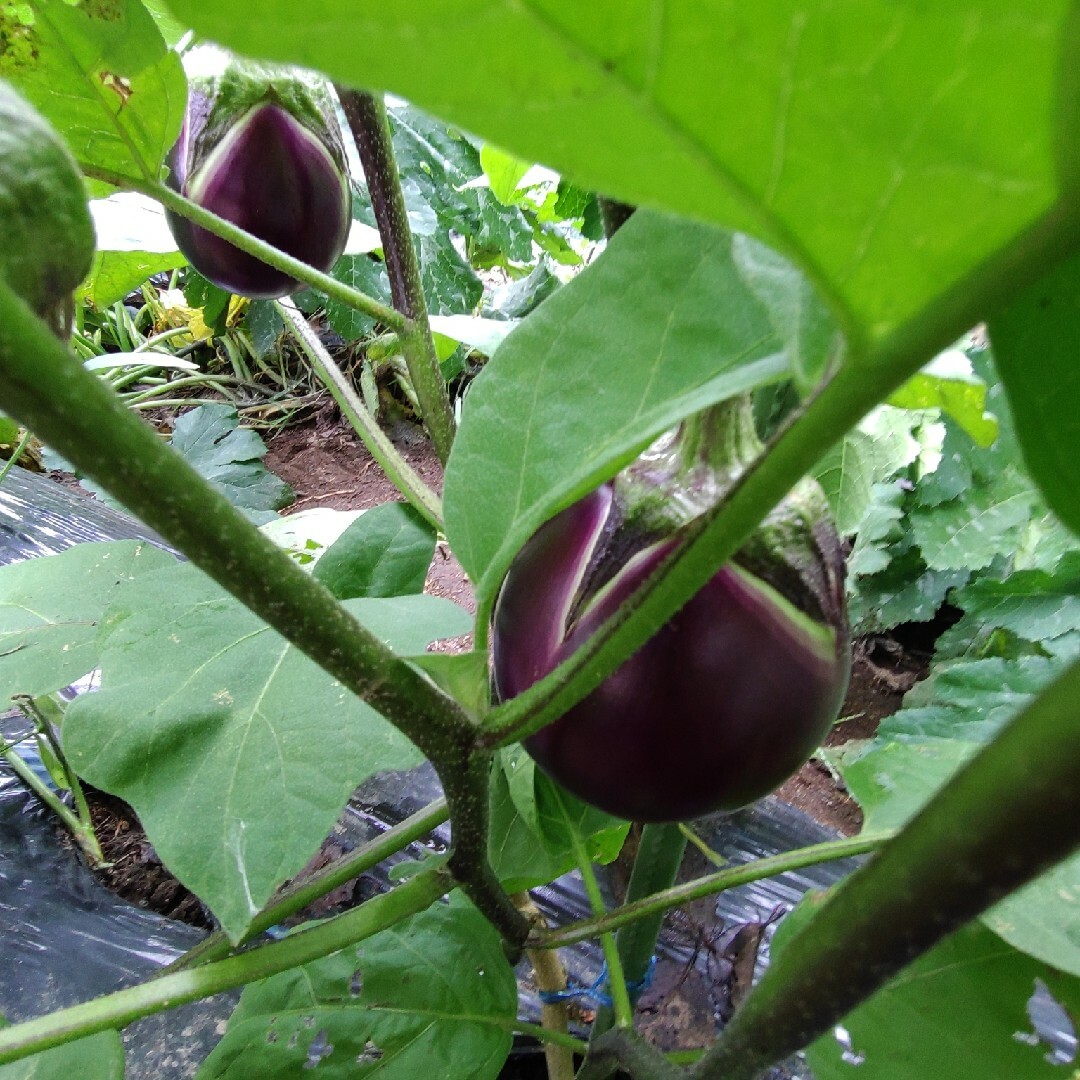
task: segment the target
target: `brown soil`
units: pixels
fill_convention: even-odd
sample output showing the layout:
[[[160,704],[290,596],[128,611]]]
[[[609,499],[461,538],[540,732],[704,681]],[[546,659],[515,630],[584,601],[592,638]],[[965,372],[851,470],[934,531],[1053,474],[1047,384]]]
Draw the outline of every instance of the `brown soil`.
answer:
[[[308,424],[282,432],[271,441],[266,460],[268,467],[293,487],[297,500],[286,513],[320,506],[344,510],[369,508],[400,496],[350,430],[343,425],[335,408],[327,408]],[[101,877],[121,895],[163,914],[202,926],[209,925],[205,909],[164,869],[130,811],[119,801],[102,794],[93,799],[95,822],[106,856],[113,864]],[[872,736],[881,718],[898,710],[905,692],[926,674],[929,655],[916,649],[908,651],[890,636],[878,636],[856,642],[852,679],[841,716],[826,742],[829,746]],[[827,767],[813,759],[778,790],[780,797],[826,825],[850,836],[858,832],[862,818],[860,809]],[[462,567],[440,542],[424,591],[449,598],[474,611],[471,587]],[[441,490],[442,470],[430,444],[411,427],[403,426],[390,434],[396,446],[417,472],[436,490]],[[301,877],[337,854],[329,840]],[[456,643],[456,648],[468,648],[467,638]]]

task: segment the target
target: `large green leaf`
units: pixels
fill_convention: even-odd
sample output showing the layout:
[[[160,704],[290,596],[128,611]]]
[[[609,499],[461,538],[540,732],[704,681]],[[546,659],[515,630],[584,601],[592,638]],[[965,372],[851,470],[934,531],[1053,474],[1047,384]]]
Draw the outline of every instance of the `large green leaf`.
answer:
[[[356,1080],[376,1076],[381,1080],[495,1080],[512,1046],[509,1026],[516,1014],[517,985],[496,931],[470,906],[454,895],[449,906],[439,904],[371,938],[357,947],[252,985],[245,990],[222,1039],[200,1070],[197,1080],[293,1080],[310,1070],[327,1080]]]
[[[168,49],[152,17],[138,0],[98,3],[87,0],[73,5],[62,0],[36,0],[29,4],[5,4],[0,11],[0,75],[11,80],[64,135],[83,170],[97,168],[137,177],[157,178],[164,157],[179,133],[186,102],[186,82],[178,54]]]
[[[23,561],[0,569],[0,701],[8,701],[13,694],[41,695],[61,689],[94,669],[99,659],[98,625],[114,592],[130,580],[173,563],[173,557],[152,545],[131,540],[109,543],[84,543],[55,555]]]
[[[398,731],[188,563],[141,577],[132,587],[118,591],[105,623],[101,690],[71,704],[62,733],[72,766],[92,783],[125,799],[134,807],[159,855],[174,873],[210,906],[230,936],[237,938],[277,884],[299,871],[328,833],[353,789],[376,770],[408,768],[420,762],[421,754]],[[347,606],[371,630],[403,653],[421,652],[432,639],[464,633],[470,623],[465,612],[446,600],[418,596],[350,601]]]
[[[1026,463],[1053,510],[1075,532],[1080,533],[1080,409],[1080,370],[1075,359],[1080,326],[1080,257],[1071,258],[1013,300],[1006,310],[990,322],[996,364],[1007,389]]]
[[[581,184],[634,204],[660,206],[748,231],[796,256],[871,338],[883,338],[1046,212],[1058,196],[1057,148],[1071,146],[1075,99],[1059,77],[1071,49],[1067,0],[1020,5],[967,0],[938,5],[857,0],[838,5],[802,0],[781,4],[749,4],[731,0],[596,0],[585,5],[577,0],[388,0],[375,6],[328,0],[307,8],[300,24],[289,0],[265,2],[254,21],[245,0],[174,0],[173,9],[203,34],[247,52],[319,66],[344,82],[390,90],[526,159],[544,162]]]
[[[73,1076],[83,1080],[124,1080],[124,1052],[118,1031],[109,1030],[43,1051],[31,1057],[0,1066],[0,1080],[70,1080]],[[7,1026],[7,1021],[0,1016],[0,1027]]]
[[[549,298],[506,339],[465,398],[462,422],[446,474],[444,504],[448,533],[455,552],[475,584],[481,604],[491,599],[513,555],[544,520],[618,470],[660,433],[691,412],[789,373],[788,356],[767,311],[745,283],[732,257],[733,235],[725,231],[639,210],[613,238],[602,258]],[[568,409],[567,401],[588,402],[586,409]]]
[[[822,1036],[805,1052],[816,1080],[914,1080],[967,1080],[1062,1080],[1068,1050],[1056,1057],[1044,1031],[1035,1030],[1030,1001],[1038,991],[1074,1017],[1080,1015],[1080,982],[1009,947],[977,921],[953,935],[914,962],[876,994],[852,1011],[833,1032]],[[777,933],[772,946],[780,955],[805,910],[801,908]]]

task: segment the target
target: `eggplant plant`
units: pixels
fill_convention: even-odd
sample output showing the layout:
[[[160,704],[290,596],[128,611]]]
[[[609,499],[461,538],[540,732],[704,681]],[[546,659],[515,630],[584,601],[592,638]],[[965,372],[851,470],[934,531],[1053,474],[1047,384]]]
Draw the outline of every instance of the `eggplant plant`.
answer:
[[[447,465],[442,498],[411,478],[407,554],[370,521],[342,537],[310,574],[172,452],[71,354],[35,294],[58,244],[5,256],[0,277],[0,405],[167,539],[188,561],[139,544],[95,545],[0,571],[0,686],[37,700],[98,667],[102,687],[66,708],[59,741],[76,775],[132,804],[162,860],[213,912],[221,928],[158,978],[0,1029],[0,1062],[113,1078],[124,1072],[120,1029],[151,1012],[245,986],[228,1028],[199,1078],[297,1076],[302,1068],[411,1079],[438,1062],[445,1078],[498,1076],[516,1029],[545,1040],[551,1077],[750,1078],[803,1048],[818,1078],[860,1076],[1059,1076],[1028,999],[1049,996],[1069,1024],[1080,1014],[1077,889],[1080,801],[1075,338],[1080,240],[1072,6],[1049,1],[1014,11],[978,3],[739,6],[717,0],[631,11],[614,3],[384,5],[361,14],[343,0],[301,12],[291,3],[142,4],[35,0],[0,11],[4,130],[0,208],[5,230],[38,216],[69,241],[74,278],[84,272],[89,219],[70,192],[139,191],[165,206],[195,263],[211,247],[227,265],[221,281],[254,292],[265,271],[354,307],[398,339],[428,432]],[[509,160],[538,161],[604,198],[612,233],[601,253],[506,336],[454,417],[445,396],[382,92],[388,91],[485,140]],[[864,835],[675,885],[682,835],[668,821],[759,797],[810,754],[838,709],[848,662],[847,593],[866,603],[889,570],[964,605],[942,665],[875,743],[832,758],[868,814]],[[665,910],[761,876],[854,852],[871,855],[862,868],[784,923],[767,972],[715,1040],[690,1055],[667,1056],[635,1030],[633,1000]],[[187,27],[263,63],[304,64],[333,81],[358,152],[390,282],[391,304],[353,288],[351,272],[329,268],[342,238],[341,160],[279,103],[238,105],[202,153],[187,154],[188,83],[176,48]],[[317,251],[224,213],[230,154],[276,134],[336,192]],[[429,759],[446,797],[299,888],[287,888],[364,778]],[[255,939],[312,898],[397,852],[449,816],[454,843],[386,894],[273,941]],[[602,942],[611,1005],[587,1040],[566,1032],[556,949],[590,937]],[[425,648],[470,626],[463,611],[415,593],[439,528],[476,587],[473,651],[448,658]],[[578,866],[596,910],[581,922],[552,928],[527,916],[522,891]],[[627,904],[605,911],[593,864],[614,857],[627,828],[619,813],[647,820]],[[958,380],[926,364],[985,322],[994,360]],[[525,952],[551,1002],[539,1027],[519,1018],[512,962]],[[6,160],[10,143],[58,196],[34,204]],[[292,182],[237,182],[248,212]],[[306,323],[287,302],[278,309],[316,354]],[[887,428],[880,408],[918,412],[920,420]],[[846,593],[840,536],[855,538]],[[750,438],[750,394],[756,407],[765,443]],[[890,463],[859,471],[872,446]]]

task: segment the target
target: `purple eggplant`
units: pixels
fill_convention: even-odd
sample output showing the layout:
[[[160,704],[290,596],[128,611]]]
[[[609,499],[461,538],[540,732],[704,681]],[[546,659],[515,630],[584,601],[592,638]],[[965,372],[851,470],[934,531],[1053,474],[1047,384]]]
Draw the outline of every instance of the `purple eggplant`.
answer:
[[[822,740],[841,707],[850,671],[850,648],[843,594],[843,558],[819,491],[805,485],[772,515],[753,543],[719,571],[679,613],[599,687],[559,719],[524,741],[527,750],[545,772],[582,800],[622,818],[650,822],[673,821],[746,804],[770,792],[801,766]],[[502,586],[494,612],[493,643],[495,690],[502,701],[521,693],[577,650],[641,583],[677,543],[679,534],[658,537],[629,512],[620,485],[606,484],[545,523],[519,552]]]
[[[188,106],[181,134],[169,157],[169,185],[194,202],[321,271],[328,271],[343,253],[351,222],[351,190],[341,133],[327,89],[307,74],[232,59],[222,72],[211,75],[190,74]],[[171,211],[166,214],[177,245],[194,268],[225,290],[254,298],[278,298],[301,287],[299,282]]]

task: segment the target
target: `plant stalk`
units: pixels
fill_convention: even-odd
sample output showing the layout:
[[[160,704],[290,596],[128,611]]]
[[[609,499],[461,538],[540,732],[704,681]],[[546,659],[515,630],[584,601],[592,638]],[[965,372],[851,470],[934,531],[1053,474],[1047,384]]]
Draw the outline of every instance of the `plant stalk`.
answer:
[[[966,765],[876,857],[832,892],[814,918],[791,939],[691,1076],[696,1080],[751,1080],[762,1069],[796,1051],[828,1030],[914,959],[981,912],[1074,851],[1080,841],[1080,663],[1076,662]],[[978,822],[978,828],[959,828],[961,822]]]
[[[0,1029],[0,1065],[104,1030],[123,1027],[137,1019],[266,978],[342,950],[426,909],[451,887],[444,874],[434,870],[420,873],[388,893],[375,897],[359,907],[280,940],[210,964],[170,974],[35,1019]]]
[[[394,154],[387,113],[382,100],[366,92],[339,86],[337,92],[357,146],[382,244],[394,306],[405,318],[405,325],[399,329],[399,339],[424,422],[440,460],[445,466],[455,434],[455,421],[429,326],[426,301]]]
[[[617,1027],[606,1032],[590,1043],[586,1058],[576,1080],[605,1080],[620,1068],[637,1080],[685,1080],[685,1072],[666,1058],[660,1051],[648,1043],[633,1030]]]
[[[661,915],[668,910],[697,899],[786,872],[829,861],[873,852],[894,836],[895,832],[879,832],[836,841],[830,841],[774,856],[757,859],[743,866],[731,867],[628,903],[598,918],[585,919],[534,937],[529,942],[530,948],[559,948],[595,937],[599,934],[628,926],[639,919]]]
[[[438,531],[445,532],[440,499],[402,457],[359,398],[351,385],[319,340],[304,317],[290,300],[276,302],[276,307],[299,344],[317,376],[333,397],[357,434],[386,475],[425,519]]]
[[[253,919],[247,932],[238,945],[251,940],[339,886],[353,879],[427,834],[448,819],[447,801],[439,799],[388,830],[380,836],[328,864],[305,881],[282,890],[263,911]],[[215,931],[167,967],[166,973],[216,961],[233,953],[235,948],[221,931]]]
[[[565,1001],[541,1001],[541,1026],[545,1033],[544,1051],[547,1070],[547,1080],[574,1080],[575,1070],[572,1049],[558,1039],[568,1035],[568,1017]],[[532,967],[536,986],[540,992],[558,993],[567,990],[566,970],[557,953],[551,950],[526,950],[527,957]],[[513,895],[513,902],[533,927],[544,927],[544,918],[527,891]]]
[[[607,983],[612,1004],[610,1009],[614,1026],[627,1030],[633,1030],[633,1007],[621,958],[614,936],[609,932],[599,934],[607,972]],[[591,860],[579,833],[574,829],[571,834],[574,854],[594,916],[599,918],[605,914],[605,906]]]
[[[52,791],[22,759],[12,745],[0,746],[0,752],[12,770],[34,794],[43,803],[58,816],[70,833],[75,841],[93,865],[100,866],[106,862],[88,818],[85,823]]]

